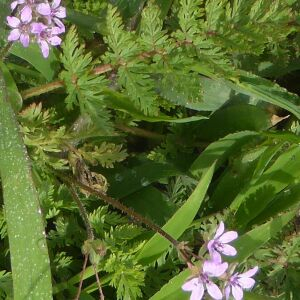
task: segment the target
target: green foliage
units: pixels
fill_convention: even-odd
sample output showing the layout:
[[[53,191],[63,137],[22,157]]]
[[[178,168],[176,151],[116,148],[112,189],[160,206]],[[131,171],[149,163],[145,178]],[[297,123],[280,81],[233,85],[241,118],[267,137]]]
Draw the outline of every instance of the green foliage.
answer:
[[[148,5],[144,9],[142,13],[142,18],[140,23],[139,36],[140,34],[141,43],[144,47],[143,48],[144,51],[155,51],[162,50],[167,48],[169,42],[168,37],[166,30],[163,30],[163,21],[161,18],[161,12],[159,8],[150,1]]]
[[[111,131],[111,126],[109,119],[110,114],[106,109],[101,93],[107,83],[104,77],[99,75],[91,74],[91,69],[96,64],[92,61],[92,57],[90,53],[85,54],[83,45],[79,45],[79,41],[74,27],[70,29],[62,46],[63,54],[61,60],[64,65],[65,71],[62,71],[60,78],[65,82],[68,95],[66,99],[67,109],[71,109],[75,106],[79,106],[81,114],[91,120],[90,122],[99,129],[104,132]]]
[[[9,237],[9,249],[11,257],[12,274],[14,285],[14,300],[28,298],[37,299],[41,297],[45,299],[51,299],[52,295],[50,263],[43,226],[43,222],[36,190],[28,163],[27,152],[20,135],[18,125],[6,87],[6,80],[0,68],[0,117],[1,121],[0,132],[1,139],[0,146],[0,161],[1,179],[3,195],[3,200],[5,207],[5,215]],[[35,269],[24,268],[25,265],[35,266]]]
[[[111,255],[103,269],[108,272],[113,274],[110,284],[117,289],[117,299],[127,299],[125,300],[136,299],[142,296],[140,287],[144,285],[144,274],[142,270],[142,266],[138,265],[131,257],[124,253],[120,253],[117,255]]]
[[[240,1],[208,0],[205,6],[206,11],[209,12],[205,25],[205,30],[212,32],[212,38],[218,43],[229,50],[239,53],[246,53],[258,55],[262,54],[265,49],[280,53],[280,48],[279,44],[286,39],[291,34],[297,29],[289,23],[293,20],[293,14],[290,6],[287,1],[274,1],[271,6],[267,1],[262,0]]]
[[[37,104],[33,103],[20,113],[19,118],[22,125],[22,131],[24,135],[24,142],[32,152],[31,154],[33,159],[40,168],[44,168],[46,164],[58,169],[62,169],[66,168],[67,160],[55,156],[55,154],[63,152],[60,146],[62,139],[67,138],[66,128],[62,126],[56,129],[50,127],[54,127],[56,120],[56,112],[52,109],[42,111],[42,103]]]
[[[83,158],[88,162],[93,165],[99,164],[104,167],[107,168],[112,168],[115,163],[125,160],[127,156],[126,152],[123,150],[121,145],[116,145],[112,143],[107,143],[105,142],[98,146],[92,146],[87,144],[83,145],[83,147],[79,149],[79,151]]]
[[[177,32],[176,37],[180,40],[189,42],[189,41],[193,42],[194,40],[200,33],[201,19],[204,15],[204,11],[199,7],[204,2],[201,0],[194,1],[188,0],[180,0],[180,9],[178,15],[178,19],[179,25],[181,30]]]
[[[33,275],[32,266],[18,272],[9,266],[15,250],[26,248],[31,242],[30,238],[8,243],[15,235],[8,228],[16,225],[24,234],[37,233],[34,223],[38,219],[46,235],[51,265],[54,299],[74,299],[82,282],[81,299],[99,299],[99,287],[95,275],[96,269],[106,299],[171,299],[188,299],[190,295],[181,291],[181,285],[191,274],[177,248],[186,246],[197,255],[207,257],[206,241],[213,236],[217,223],[224,219],[227,229],[239,231],[240,238],[235,242],[239,254],[230,261],[240,263],[238,271],[257,265],[261,266],[255,290],[244,294],[246,299],[270,299],[263,295],[286,299],[297,299],[299,292],[299,236],[298,215],[300,194],[299,173],[299,117],[299,88],[299,4],[293,0],[252,0],[131,0],[112,0],[90,1],[77,0],[64,2],[67,6],[67,30],[61,48],[52,51],[48,60],[43,59],[36,44],[25,49],[15,43],[4,62],[0,62],[6,79],[7,93],[16,115],[4,113],[0,120],[0,172],[1,176],[0,209],[0,299],[11,299],[13,294],[12,278]],[[19,208],[30,187],[36,187],[41,209],[34,205],[35,215],[28,224],[20,221],[28,212]],[[18,157],[9,153],[16,140],[27,147],[26,172],[21,174]],[[151,226],[139,222],[144,217],[152,221],[179,241],[176,248]],[[4,121],[13,122],[15,129],[9,133]],[[98,196],[84,189],[83,184],[98,191]],[[8,206],[7,193],[17,199]],[[90,257],[83,271],[84,255]],[[25,186],[24,178],[32,174],[32,178]],[[11,171],[19,175],[7,180]],[[35,252],[21,256],[36,258]],[[8,30],[1,27],[0,38]],[[4,16],[0,11],[0,20],[3,24]],[[195,265],[202,264],[193,257]],[[141,215],[137,218],[130,209]],[[119,202],[131,208],[120,207]],[[16,135],[18,127],[22,135]]]

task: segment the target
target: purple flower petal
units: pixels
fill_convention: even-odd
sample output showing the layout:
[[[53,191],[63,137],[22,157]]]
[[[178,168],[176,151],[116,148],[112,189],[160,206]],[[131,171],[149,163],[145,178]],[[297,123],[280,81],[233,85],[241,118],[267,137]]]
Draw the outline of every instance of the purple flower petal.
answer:
[[[61,0],[53,0],[52,4],[52,8],[54,9],[58,8],[61,2]]]
[[[60,32],[58,34],[64,33],[65,31],[65,27],[63,23],[57,18],[53,18],[54,23],[57,25],[60,30]]]
[[[62,7],[59,7],[57,11],[56,11],[54,15],[58,18],[66,18],[66,8],[61,6]]]
[[[38,22],[35,22],[31,24],[31,32],[35,34],[39,34],[47,28],[47,26],[40,22],[36,23]]]
[[[204,294],[204,288],[203,284],[198,285],[194,290],[193,290],[191,295],[190,300],[201,300]]]
[[[53,37],[49,38],[49,41],[52,46],[58,46],[60,45],[62,41],[61,38],[60,38],[57,36],[51,36]]]
[[[230,296],[231,288],[230,284],[229,286],[228,284],[225,288],[225,291],[224,292],[226,300],[228,300]]]
[[[259,268],[257,266],[251,269],[246,272],[240,274],[237,276],[241,278],[244,277],[248,277],[246,278],[254,276],[257,272]]]
[[[224,255],[231,256],[235,256],[237,253],[236,249],[232,246],[227,244],[223,244],[222,247],[222,252]]]
[[[20,24],[20,20],[18,18],[9,16],[7,18],[8,25],[13,28],[17,28]]]
[[[45,16],[50,16],[51,14],[51,8],[49,4],[47,3],[42,3],[38,5],[37,8],[37,12],[42,15]]]
[[[241,287],[234,285],[232,285],[232,294],[235,299],[236,300],[242,300],[243,298],[243,291]]]
[[[17,2],[19,1],[13,1],[10,6],[12,11],[16,8],[19,3]]]
[[[51,34],[54,35],[58,35],[62,33],[62,28],[58,27],[52,27],[51,30]]]
[[[49,55],[49,46],[47,42],[43,40],[38,44],[40,44],[40,48],[42,52],[44,58],[47,58]]]
[[[10,33],[8,37],[8,41],[15,41],[19,39],[20,37],[20,33],[19,29],[13,29]]]
[[[228,243],[236,239],[237,239],[238,235],[236,231],[229,231],[225,233],[220,236],[218,240],[222,243]]]
[[[228,267],[228,263],[225,262],[221,264],[220,263],[216,263],[213,261],[205,261],[203,264],[203,272],[209,276],[212,277],[218,277],[225,273]]]
[[[239,278],[238,281],[239,285],[244,289],[251,289],[255,284],[255,280],[253,278],[249,278],[243,277],[244,278]]]
[[[207,283],[206,284],[207,291],[212,298],[216,300],[221,300],[223,297],[222,293],[218,286],[214,283],[210,281],[211,282]]]
[[[29,35],[27,34],[23,34],[23,32],[20,36],[20,41],[25,48],[29,46],[29,40],[30,42]]]
[[[222,258],[219,252],[218,252],[214,250],[210,252],[210,257],[211,255],[212,261],[213,261],[218,264],[221,264],[222,262]]]
[[[192,279],[186,282],[182,285],[182,289],[185,291],[192,291],[199,283],[199,279],[197,278],[192,278]]]
[[[21,18],[22,22],[27,23],[29,23],[32,19],[32,10],[30,6],[28,5],[27,5],[22,9],[21,14]]]
[[[214,246],[213,248],[215,241],[214,240],[210,240],[207,245],[207,249],[210,251],[214,251]]]
[[[223,221],[221,221],[216,231],[216,233],[214,237],[214,239],[216,239],[222,235],[225,229],[225,227]]]

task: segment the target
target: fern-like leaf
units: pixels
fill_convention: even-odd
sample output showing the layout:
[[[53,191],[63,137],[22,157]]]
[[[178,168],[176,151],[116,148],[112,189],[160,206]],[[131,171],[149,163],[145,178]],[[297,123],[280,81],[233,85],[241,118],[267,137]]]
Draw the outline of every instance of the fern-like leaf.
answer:
[[[104,76],[91,74],[92,67],[96,64],[92,60],[91,53],[85,53],[84,46],[79,44],[79,39],[74,27],[71,27],[62,46],[63,52],[61,59],[64,65],[65,71],[62,72],[60,77],[64,80],[68,95],[66,99],[67,108],[71,109],[75,106],[79,106],[81,114],[89,118],[91,124],[106,133],[111,131],[112,126],[109,121],[110,117],[110,113],[106,108],[103,99],[102,90],[106,87],[107,82]]]

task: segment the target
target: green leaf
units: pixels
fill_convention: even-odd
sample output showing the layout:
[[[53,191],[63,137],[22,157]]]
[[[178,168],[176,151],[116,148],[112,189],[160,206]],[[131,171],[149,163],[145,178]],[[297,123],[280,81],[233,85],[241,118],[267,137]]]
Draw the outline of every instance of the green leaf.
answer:
[[[237,153],[235,156],[230,158],[230,162],[225,170],[222,174],[215,187],[211,192],[210,200],[210,205],[213,211],[225,209],[228,206],[244,187],[249,185],[249,182],[253,176],[253,173],[260,157],[263,155],[267,148],[266,146],[262,146],[254,145],[254,147],[250,149],[246,152]]]
[[[123,18],[126,20],[133,17],[137,17],[136,16],[144,5],[144,2],[145,4],[146,0],[130,0],[132,1],[124,0],[114,0],[116,1],[111,1],[109,2],[114,2],[118,9],[121,13]]]
[[[140,121],[142,120],[150,122],[159,122],[180,123],[184,123],[198,121],[203,119],[207,119],[207,117],[201,116],[195,116],[180,118],[176,118],[165,115],[162,113],[160,113],[156,116],[146,116],[132,104],[128,97],[120,93],[109,90],[105,90],[105,101],[108,107],[121,111],[128,113],[135,119]]]
[[[254,139],[259,137],[258,133],[249,131],[244,131],[232,134],[231,134],[215,142],[210,144],[199,156],[193,163],[190,168],[190,171],[195,177],[200,178],[203,173],[205,173],[213,162],[216,161],[216,168],[218,168],[229,156],[238,151],[241,146]]]
[[[150,185],[152,183],[171,176],[176,176],[182,173],[172,165],[167,163],[159,163],[148,160],[140,164],[129,169],[123,167],[119,169],[115,168],[112,174],[110,174],[108,169],[105,174],[108,179],[110,185],[109,192],[110,190],[110,195],[116,198],[122,198],[127,196]]]
[[[105,16],[95,17],[97,16],[87,15],[69,8],[67,10],[67,20],[76,25],[80,28],[85,31],[93,32],[97,32],[103,35],[107,33],[106,26],[106,20]]]
[[[294,205],[300,202],[300,187],[299,182],[295,184],[290,185],[285,189],[283,190],[275,196],[271,202],[267,205],[266,209],[249,223],[249,225],[254,224],[258,224],[276,215],[277,214],[282,212],[288,209]]]
[[[154,295],[148,300],[165,300],[169,299],[176,300],[188,300],[190,297],[190,293],[184,292],[182,291],[181,287],[183,284],[191,274],[190,270],[186,269],[175,276],[166,284]]]
[[[244,294],[245,300],[275,300],[279,298],[277,298],[265,296],[251,292],[244,291]]]
[[[0,62],[0,67],[2,70],[6,83],[7,90],[11,100],[11,104],[13,108],[16,113],[19,112],[22,107],[22,98],[19,92],[15,82],[8,69],[5,64],[4,64]]]
[[[149,219],[154,221],[157,225],[161,226],[171,217],[173,212],[174,212],[175,206],[172,206],[166,195],[155,188],[151,186],[148,186],[122,199],[122,202],[127,206],[131,207],[137,212]]]
[[[203,201],[214,172],[215,164],[212,165],[205,174],[204,174],[199,183],[191,195],[187,200],[177,211],[171,218],[163,227],[163,230],[172,236],[173,238],[178,239],[188,227],[191,223],[196,215]],[[138,255],[138,260],[143,264],[151,262],[158,258],[164,251],[166,251],[170,244],[170,242],[165,239],[160,235],[157,232],[144,246],[141,251]]]
[[[161,18],[164,19],[167,15],[172,5],[173,1],[174,0],[157,0],[155,1],[160,8],[161,12]]]
[[[187,103],[186,107],[199,111],[214,111],[220,108],[225,103],[230,100],[231,96],[233,90],[225,84],[224,80],[217,80],[211,79],[207,77],[200,76],[200,81],[201,87],[203,91],[202,100],[204,101],[191,103],[191,102]]]
[[[290,112],[295,115],[299,120],[300,116],[300,108],[295,104],[299,104],[300,99],[297,95],[289,93],[288,91],[276,84],[270,81],[255,75],[241,71],[243,75],[240,76],[239,82],[233,83],[227,82],[228,86],[238,91],[255,98],[277,106],[282,108]]]
[[[290,211],[277,217],[270,221],[262,225],[258,226],[252,230],[239,237],[233,244],[236,248],[238,253],[234,258],[230,259],[231,261],[242,262],[254,253],[258,249],[261,247],[282,230],[285,225],[294,217],[297,212],[297,207]]]
[[[81,116],[84,116],[88,127],[92,125],[103,133],[107,133],[112,132],[112,127],[110,121],[110,112],[106,109],[101,92],[104,86],[106,86],[107,82],[104,76],[92,74],[90,72],[94,64],[91,53],[85,53],[85,46],[79,43],[79,38],[74,26],[69,29],[69,30],[62,45],[63,53],[61,56],[61,60],[64,66],[65,70],[60,73],[60,78],[64,81],[68,95],[65,100],[68,110],[73,109],[75,105],[80,107]],[[75,79],[76,84],[73,83]]]
[[[55,76],[57,72],[58,68],[58,61],[56,55],[54,54],[54,50],[50,51],[49,57],[46,59],[42,56],[41,51],[37,44],[31,44],[28,48],[24,48],[20,43],[15,43],[10,50],[10,53],[14,55],[23,59],[29,63],[44,76],[47,81],[51,81]]]
[[[248,130],[251,131],[259,131],[268,129],[272,126],[269,114],[264,110],[256,106],[247,104],[238,104],[229,105],[216,111],[212,114],[208,120],[204,120],[199,126],[199,132],[201,132],[201,138],[209,141],[221,138],[231,133]]]
[[[300,150],[298,145],[292,146],[277,158],[273,165],[265,171],[261,177],[252,180],[247,188],[238,195],[231,204],[230,209],[237,210],[235,217],[239,225],[240,226],[244,226],[263,211],[267,206],[269,202],[273,199],[275,195],[297,179],[300,173]]]
[[[44,229],[43,219],[37,193],[33,181],[26,150],[19,132],[19,125],[16,121],[16,117],[12,109],[7,96],[6,84],[1,71],[0,76],[0,169],[4,201],[5,214],[8,230],[9,241],[13,280],[14,298],[16,300],[31,299],[35,300],[44,299],[52,299],[52,289],[50,265]]]
[[[0,0],[0,47],[3,47],[5,45],[5,41],[7,41],[7,37],[6,39],[7,33],[8,32],[6,29],[6,17],[9,15],[10,11],[10,6],[9,8],[10,1],[8,0]],[[2,49],[0,48],[0,54]]]

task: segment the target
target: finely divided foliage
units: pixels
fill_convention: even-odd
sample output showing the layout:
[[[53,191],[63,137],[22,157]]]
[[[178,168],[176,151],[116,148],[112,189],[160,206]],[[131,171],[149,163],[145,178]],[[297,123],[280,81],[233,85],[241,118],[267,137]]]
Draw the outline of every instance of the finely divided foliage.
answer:
[[[115,299],[119,300],[214,299],[262,299],[265,295],[280,298],[299,299],[299,233],[300,161],[299,134],[300,102],[298,86],[299,76],[300,22],[298,1],[290,0],[252,0],[97,0],[2,0],[0,4],[0,202],[0,299]]]

